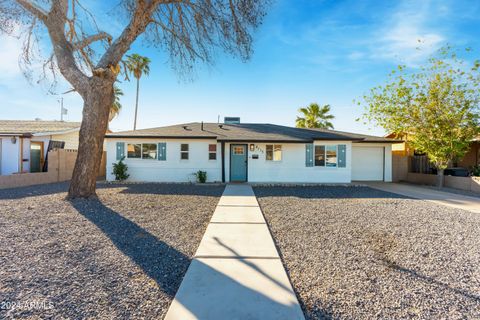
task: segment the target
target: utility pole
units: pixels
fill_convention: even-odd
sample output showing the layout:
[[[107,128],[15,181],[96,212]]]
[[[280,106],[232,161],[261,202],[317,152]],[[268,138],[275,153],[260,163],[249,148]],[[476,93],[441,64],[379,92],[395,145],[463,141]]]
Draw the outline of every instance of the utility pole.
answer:
[[[61,120],[59,121],[63,121],[64,108],[63,107],[63,97],[61,97]]]

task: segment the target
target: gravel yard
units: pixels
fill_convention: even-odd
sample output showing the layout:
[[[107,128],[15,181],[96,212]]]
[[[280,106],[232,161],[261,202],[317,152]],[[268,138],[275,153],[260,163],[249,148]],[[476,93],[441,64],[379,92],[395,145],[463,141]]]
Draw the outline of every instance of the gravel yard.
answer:
[[[314,319],[340,318],[345,319],[394,319],[407,318],[480,319],[480,215],[418,200],[410,199],[365,187],[255,187],[254,190],[270,227],[294,287],[301,301],[307,318]]]
[[[25,318],[158,319],[163,317],[176,292],[201,239],[223,190],[224,186],[204,186],[173,184],[142,184],[98,185],[99,200],[77,200],[70,202],[65,200],[67,185],[62,183],[16,189],[0,190],[0,307],[0,318]]]

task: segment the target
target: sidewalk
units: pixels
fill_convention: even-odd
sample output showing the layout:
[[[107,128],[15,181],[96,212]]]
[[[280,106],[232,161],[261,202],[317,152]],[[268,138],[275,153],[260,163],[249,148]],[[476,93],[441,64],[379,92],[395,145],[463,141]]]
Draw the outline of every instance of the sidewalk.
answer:
[[[436,190],[430,188],[408,184],[373,182],[364,183],[373,188],[402,195],[409,197],[433,202],[439,204],[459,209],[480,213],[480,198],[465,196],[453,193]]]
[[[276,319],[304,319],[303,313],[285,271],[251,186],[245,185],[227,185],[192,262],[170,307],[165,319],[172,320],[205,319],[211,320],[215,319]]]

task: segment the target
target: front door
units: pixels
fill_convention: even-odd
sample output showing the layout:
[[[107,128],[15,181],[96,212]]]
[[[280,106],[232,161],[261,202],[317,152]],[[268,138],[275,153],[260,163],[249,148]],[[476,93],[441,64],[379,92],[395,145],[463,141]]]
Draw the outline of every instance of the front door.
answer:
[[[30,151],[30,172],[40,172],[42,171],[43,161],[43,142],[31,142]]]
[[[231,145],[230,153],[231,157],[230,158],[231,163],[230,164],[230,181],[235,182],[247,182],[247,145],[233,144],[235,145]]]

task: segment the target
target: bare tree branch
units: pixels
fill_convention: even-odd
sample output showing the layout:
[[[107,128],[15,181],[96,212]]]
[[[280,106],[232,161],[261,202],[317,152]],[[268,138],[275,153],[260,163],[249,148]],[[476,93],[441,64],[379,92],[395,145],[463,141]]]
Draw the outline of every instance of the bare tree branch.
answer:
[[[89,45],[94,42],[105,39],[109,42],[112,40],[112,36],[105,32],[100,32],[100,33],[93,35],[83,39],[80,41],[76,42],[72,45],[74,50],[78,50],[83,48]]]
[[[19,4],[25,9],[39,19],[43,21],[44,20],[47,18],[48,13],[46,12],[41,8],[32,3],[31,1],[27,0],[16,0],[18,4]]]

